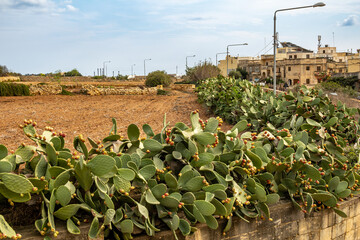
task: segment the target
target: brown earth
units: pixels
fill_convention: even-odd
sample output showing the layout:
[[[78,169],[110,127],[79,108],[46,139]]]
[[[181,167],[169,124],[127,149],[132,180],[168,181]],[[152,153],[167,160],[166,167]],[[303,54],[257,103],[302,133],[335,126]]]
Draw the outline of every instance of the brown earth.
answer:
[[[166,120],[172,126],[179,122],[183,122],[190,126],[190,112],[196,109],[200,109],[200,118],[206,119],[212,116],[206,108],[197,102],[197,97],[195,93],[189,93],[173,91],[170,96],[152,96],[148,95],[130,96],[123,95],[89,96],[82,95],[66,96],[59,95],[47,96],[13,97],[0,97],[0,143],[8,147],[8,149],[15,150],[22,142],[31,143],[18,126],[23,123],[23,119],[31,119],[37,122],[38,126],[37,128],[42,130],[47,126],[53,127],[56,132],[61,131],[66,134],[66,146],[71,149],[73,138],[81,134],[85,137],[90,137],[95,140],[100,140],[107,136],[112,126],[112,118],[116,118],[118,125],[118,130],[122,135],[126,134],[128,125],[135,123],[141,130],[143,124],[147,123],[152,127],[155,133],[159,133],[163,126],[163,119],[166,112]],[[230,129],[230,125],[224,124],[223,130]]]

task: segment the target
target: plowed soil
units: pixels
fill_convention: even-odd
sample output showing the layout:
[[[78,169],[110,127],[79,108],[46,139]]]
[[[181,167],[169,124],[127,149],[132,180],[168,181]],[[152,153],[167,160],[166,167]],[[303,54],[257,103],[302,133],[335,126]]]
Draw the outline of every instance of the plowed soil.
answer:
[[[127,126],[133,123],[137,125],[141,130],[143,124],[147,123],[152,127],[155,133],[159,133],[163,126],[163,120],[165,113],[167,122],[172,126],[179,122],[183,122],[190,126],[190,112],[196,109],[200,109],[200,118],[206,119],[212,116],[206,108],[197,102],[197,97],[195,93],[189,93],[173,91],[170,96],[152,96],[148,95],[132,96],[119,95],[107,96],[88,96],[84,95],[64,96],[59,95],[49,96],[7,97],[0,97],[0,143],[8,147],[8,149],[14,150],[23,142],[27,144],[31,143],[18,126],[23,123],[23,119],[31,119],[37,122],[37,129],[43,129],[47,126],[53,127],[56,132],[62,132],[66,134],[66,147],[72,149],[72,142],[74,137],[82,134],[85,138],[90,137],[95,140],[100,140],[107,136],[112,126],[112,118],[116,118],[118,125],[118,130],[121,134],[126,136]],[[221,129],[226,130],[231,127],[225,123]]]

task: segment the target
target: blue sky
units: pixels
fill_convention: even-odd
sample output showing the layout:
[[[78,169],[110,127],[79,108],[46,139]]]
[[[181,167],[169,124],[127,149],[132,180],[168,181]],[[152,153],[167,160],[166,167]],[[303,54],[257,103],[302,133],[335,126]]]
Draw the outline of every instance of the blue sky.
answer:
[[[265,51],[259,52],[272,40],[273,30],[273,14],[277,9],[316,4],[316,1],[302,0],[254,0],[250,1],[238,0],[78,0],[0,0],[0,65],[6,65],[10,70],[24,74],[29,73],[46,73],[58,70],[66,71],[76,68],[84,75],[92,75],[96,69],[102,67],[104,61],[111,61],[108,65],[108,75],[112,75],[112,71],[131,74],[131,65],[135,64],[134,70],[137,75],[143,75],[143,60],[149,58],[153,59],[146,62],[146,71],[164,70],[175,74],[177,65],[179,74],[184,73],[186,56],[196,54],[195,58],[188,58],[189,67],[203,60],[215,62],[216,53],[225,52],[228,44],[248,42],[248,46],[230,48],[231,55],[252,56],[266,52],[271,53],[271,43]],[[312,50],[317,49],[317,35],[322,35],[322,43],[336,46],[341,51],[360,49],[360,0],[325,0],[326,6],[321,8],[312,8],[277,13],[277,27],[280,41],[288,41]],[[219,59],[223,59],[226,55],[219,55]]]

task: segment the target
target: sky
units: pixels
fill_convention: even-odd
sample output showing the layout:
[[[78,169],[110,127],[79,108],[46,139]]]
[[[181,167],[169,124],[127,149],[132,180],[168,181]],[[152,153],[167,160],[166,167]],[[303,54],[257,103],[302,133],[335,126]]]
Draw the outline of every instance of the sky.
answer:
[[[215,63],[216,54],[226,52],[226,47],[231,44],[248,43],[248,46],[229,47],[230,56],[258,56],[265,53],[272,54],[273,17],[275,10],[302,6],[313,5],[317,1],[299,0],[167,0],[0,0],[0,65],[5,65],[12,71],[24,74],[48,73],[58,71],[69,71],[76,68],[84,75],[92,75],[106,64],[108,76],[114,74],[130,75],[133,70],[136,75],[144,75],[144,59],[152,59],[146,61],[146,73],[157,70],[164,70],[168,73],[184,74],[185,70],[186,56],[196,56],[187,58],[190,67],[206,60]],[[291,42],[308,49],[316,51],[318,35],[322,35],[322,44],[335,45],[339,51],[355,51],[360,48],[360,0],[324,0],[325,7],[279,12],[277,16],[277,29],[280,41]],[[218,54],[218,60],[224,59],[226,54]]]

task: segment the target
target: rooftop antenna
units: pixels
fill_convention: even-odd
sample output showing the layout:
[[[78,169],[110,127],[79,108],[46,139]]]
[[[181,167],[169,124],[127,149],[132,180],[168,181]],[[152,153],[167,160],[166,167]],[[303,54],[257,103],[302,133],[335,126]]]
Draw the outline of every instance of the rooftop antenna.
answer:
[[[322,47],[321,46],[321,35],[318,35],[318,48]]]

